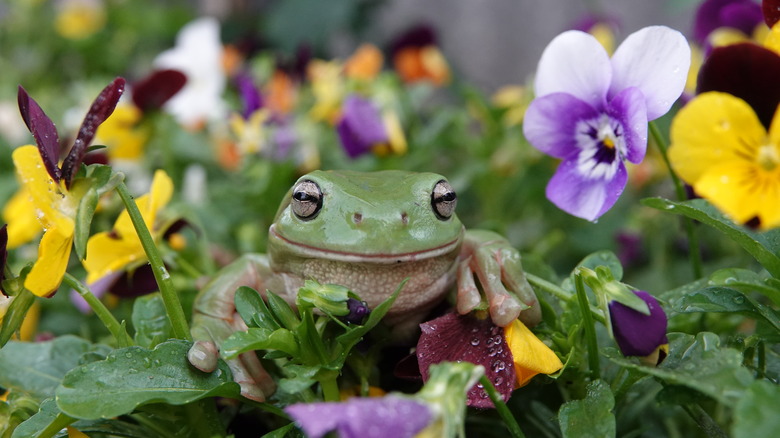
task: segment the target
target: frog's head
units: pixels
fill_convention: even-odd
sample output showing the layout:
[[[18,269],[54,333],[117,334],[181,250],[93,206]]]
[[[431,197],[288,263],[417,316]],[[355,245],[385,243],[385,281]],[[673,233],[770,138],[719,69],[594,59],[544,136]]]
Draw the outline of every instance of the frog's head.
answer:
[[[463,234],[463,226],[455,213],[456,198],[455,193],[445,178],[433,173],[417,173],[402,171],[359,172],[349,171],[315,171],[300,178],[289,191],[280,207],[270,231],[269,251],[347,262],[373,261],[381,263],[394,263],[432,257],[453,252],[460,246]]]

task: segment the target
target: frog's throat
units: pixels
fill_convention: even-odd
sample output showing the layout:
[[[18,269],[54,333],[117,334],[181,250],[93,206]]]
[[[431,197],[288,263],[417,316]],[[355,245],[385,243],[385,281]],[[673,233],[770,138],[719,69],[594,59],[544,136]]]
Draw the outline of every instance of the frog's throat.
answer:
[[[315,247],[293,241],[283,236],[276,231],[275,225],[271,225],[268,236],[272,239],[277,239],[285,244],[288,248],[288,250],[299,256],[310,258],[318,258],[336,261],[352,263],[370,263],[385,264],[409,262],[417,261],[436,257],[458,251],[463,239],[463,231],[453,240],[442,245],[425,250],[394,254],[384,253],[369,254],[325,249]]]

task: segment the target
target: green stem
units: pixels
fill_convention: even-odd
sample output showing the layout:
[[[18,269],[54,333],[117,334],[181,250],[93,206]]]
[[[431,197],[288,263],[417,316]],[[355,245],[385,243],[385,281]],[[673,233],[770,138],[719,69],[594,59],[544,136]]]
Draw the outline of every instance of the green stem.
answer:
[[[687,201],[687,196],[684,187],[682,183],[674,171],[669,160],[667,150],[667,144],[655,122],[650,122],[649,127],[650,133],[654,141],[658,147],[674,184],[676,195],[679,201]],[[693,220],[689,218],[684,218],[685,229],[688,237],[690,258],[693,274],[696,279],[701,278],[703,274],[701,255],[699,245],[698,236],[695,229]]]
[[[597,341],[594,323],[590,312],[586,311],[590,306],[586,293],[582,277],[578,271],[574,277],[577,296],[583,318],[583,322],[586,339],[588,354],[588,360],[590,371],[591,379],[596,380],[600,378],[600,366]]]
[[[336,378],[336,372],[332,376],[328,376],[324,378],[320,378],[319,382],[323,392],[323,397],[325,401],[340,401],[340,394]]]
[[[174,335],[179,339],[192,340],[184,312],[177,294],[173,287],[170,275],[164,265],[160,254],[137,206],[129,192],[124,182],[118,185],[116,189],[124,204],[148,259],[160,291],[168,317],[171,323]]]
[[[89,288],[74,277],[68,273],[64,273],[63,282],[69,287],[77,292],[84,299],[115,339],[119,348],[127,347],[134,344],[133,340],[128,334],[125,328],[95,295],[91,292]]]
[[[485,375],[481,375],[480,382],[493,403],[499,415],[504,422],[512,437],[517,438],[525,438],[525,436],[516,420],[509,409],[504,402],[502,398],[498,393],[491,381],[485,376]]]
[[[2,348],[20,328],[30,308],[33,304],[36,296],[26,289],[22,288],[14,297],[14,300],[11,304],[6,314],[2,319],[2,327],[0,330],[0,348]]]
[[[570,301],[574,299],[574,295],[560,287],[550,282],[532,274],[526,272],[525,274],[528,281],[533,287],[541,289],[564,301]],[[606,323],[606,320],[597,307],[591,305],[590,308],[592,318],[601,323]]]
[[[705,433],[707,437],[723,438],[727,438],[728,436],[725,432],[701,406],[695,403],[683,404],[682,407]]]
[[[76,421],[76,419],[68,416],[60,412],[55,418],[45,429],[41,431],[36,435],[35,434],[36,438],[49,438],[53,437],[60,432],[60,431]]]
[[[189,419],[190,426],[195,433],[195,437],[204,438],[225,437],[226,435],[224,428],[217,412],[215,403],[213,398],[207,398],[185,405],[185,411]]]

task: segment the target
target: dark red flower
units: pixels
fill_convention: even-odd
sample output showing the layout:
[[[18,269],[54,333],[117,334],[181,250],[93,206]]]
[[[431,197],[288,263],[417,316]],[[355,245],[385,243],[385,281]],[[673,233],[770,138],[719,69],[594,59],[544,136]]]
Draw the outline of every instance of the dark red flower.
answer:
[[[134,105],[144,112],[160,109],[166,102],[182,89],[188,79],[183,73],[177,70],[169,69],[153,71],[151,74],[133,84],[133,91],[132,98]]]
[[[777,21],[780,21],[780,1],[776,0],[762,0],[762,10],[765,22],[771,29]]]

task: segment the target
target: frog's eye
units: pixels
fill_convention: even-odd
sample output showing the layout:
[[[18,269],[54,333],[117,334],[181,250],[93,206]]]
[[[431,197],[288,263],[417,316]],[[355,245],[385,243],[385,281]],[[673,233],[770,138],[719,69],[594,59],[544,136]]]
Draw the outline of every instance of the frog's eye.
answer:
[[[317,215],[321,208],[322,204],[322,193],[320,187],[314,182],[310,180],[303,180],[294,187],[292,195],[291,207],[293,212],[299,219],[306,220],[312,219]]]
[[[438,218],[442,220],[447,220],[453,215],[457,202],[456,193],[447,181],[441,180],[434,186],[431,198],[432,208]]]

